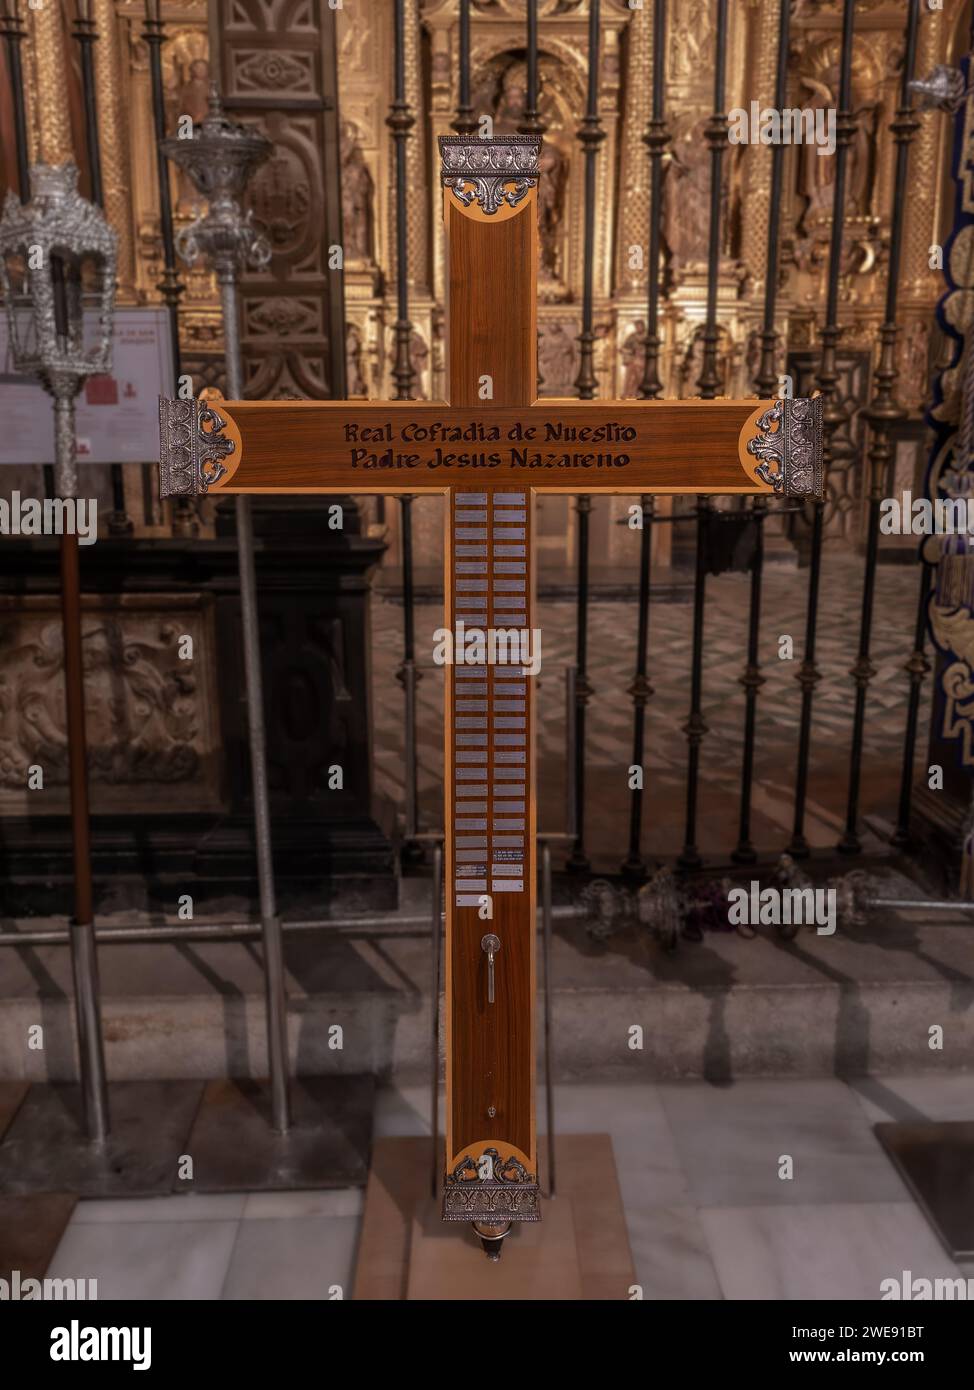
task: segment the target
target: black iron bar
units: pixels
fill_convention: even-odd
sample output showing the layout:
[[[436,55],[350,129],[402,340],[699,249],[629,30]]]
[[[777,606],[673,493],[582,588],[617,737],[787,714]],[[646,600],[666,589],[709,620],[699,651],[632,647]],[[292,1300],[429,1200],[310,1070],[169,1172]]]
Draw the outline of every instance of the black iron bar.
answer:
[[[907,414],[894,394],[898,373],[895,354],[898,331],[896,318],[906,200],[910,146],[920,123],[913,109],[910,88],[915,69],[920,0],[909,0],[899,108],[890,128],[897,142],[884,322],[880,330],[880,353],[874,376],[874,395],[865,413],[871,433],[867,467],[868,495],[867,540],[858,653],[851,673],[856,685],[845,830],[836,848],[843,854],[854,855],[862,852],[858,829],[859,802],[868,686],[875,672],[870,656],[881,503],[889,485],[892,460],[891,426]]]
[[[728,12],[727,0],[717,0],[713,102],[713,112],[705,131],[711,159],[706,320],[702,333],[703,355],[701,375],[697,383],[702,399],[715,399],[720,383],[717,362],[718,329],[717,308],[720,267],[723,156],[727,146],[727,119],[724,111]],[[710,499],[701,496],[696,504],[697,522],[691,666],[691,698],[689,714],[684,729],[688,742],[685,839],[678,863],[681,868],[697,868],[702,861],[696,843],[699,766],[701,746],[708,729],[702,714],[702,654],[705,608],[707,534],[710,522]]]
[[[840,64],[832,218],[829,255],[826,317],[821,332],[821,354],[816,383],[824,399],[823,422],[823,464],[827,487],[828,467],[835,453],[835,433],[848,417],[836,394],[838,381],[837,346],[841,331],[837,320],[848,154],[857,125],[850,111],[855,0],[843,0]],[[795,858],[808,857],[809,849],[804,829],[811,737],[811,724],[814,693],[820,677],[815,658],[825,500],[813,502],[803,660],[796,677],[802,688],[793,830],[788,852]]]
[[[392,132],[395,144],[396,195],[397,313],[395,325],[395,361],[393,376],[398,401],[412,399],[414,375],[411,359],[412,324],[409,318],[408,243],[408,215],[406,145],[415,120],[406,98],[405,41],[405,0],[395,0],[395,98],[386,122]]]
[[[459,134],[473,134],[477,129],[477,123],[473,118],[473,108],[471,103],[470,64],[470,0],[459,0],[459,55],[458,100],[456,116],[452,124],[453,130]]]
[[[642,526],[640,545],[637,647],[636,671],[628,692],[632,698],[634,707],[632,756],[631,765],[640,770],[640,784],[632,789],[630,803],[629,851],[621,866],[622,873],[629,878],[642,879],[646,874],[646,865],[641,853],[642,812],[646,773],[644,764],[646,708],[654,691],[648,678],[648,643],[650,598],[652,527],[655,499],[651,494],[640,497]]]
[[[405,825],[406,851],[410,856],[415,854],[414,840],[418,827],[418,785],[416,731],[416,693],[420,675],[415,658],[415,618],[414,567],[412,543],[412,512],[413,494],[400,494],[400,503],[404,649],[402,662],[397,673],[397,678],[404,690],[405,702]]]
[[[538,0],[527,0],[526,12],[527,32],[527,56],[526,60],[527,82],[527,89],[522,123],[518,126],[518,133],[540,135],[544,134],[546,127],[540,116],[539,105],[540,99],[538,57]]]
[[[702,861],[696,844],[699,761],[701,744],[708,729],[701,713],[703,637],[705,598],[706,550],[706,534],[709,521],[710,497],[700,496],[697,501],[696,545],[691,664],[691,705],[687,720],[683,727],[688,743],[688,756],[684,847],[677,861],[680,868],[693,869],[699,867]]]
[[[751,520],[755,530],[755,546],[752,560],[746,665],[740,680],[745,692],[745,711],[738,843],[730,858],[736,863],[754,863],[758,857],[751,838],[751,813],[755,756],[757,697],[764,680],[760,672],[760,628],[764,549],[764,527],[768,505],[764,498],[754,498],[751,507]],[[759,396],[768,397],[775,393],[777,385],[777,337],[775,322],[779,267],[780,227],[785,146],[779,141],[772,150],[765,265],[764,305],[761,338],[761,358],[755,384]],[[788,58],[791,0],[780,0],[774,106],[780,112],[787,102]]]
[[[600,0],[590,0],[588,38],[588,78],[586,115],[577,133],[584,152],[584,226],[582,330],[579,340],[581,350],[579,372],[575,382],[579,399],[594,399],[597,385],[594,369],[594,348],[595,336],[593,323],[594,269],[594,253],[596,214],[596,182],[598,149],[606,134],[601,128],[599,112],[600,30]]]
[[[587,678],[587,636],[589,593],[589,521],[592,505],[590,495],[581,495],[576,498],[577,532],[576,658],[576,665],[573,684],[574,706],[573,784],[574,794],[574,824],[575,838],[566,867],[575,872],[586,872],[590,867],[584,844],[585,813],[585,727],[587,703],[594,691]]]
[[[643,139],[649,152],[650,172],[650,236],[647,283],[647,330],[643,378],[640,385],[640,399],[655,399],[661,395],[663,388],[659,373],[659,361],[662,342],[659,330],[660,275],[662,212],[663,158],[670,139],[665,120],[665,78],[666,0],[655,0],[653,20],[652,116]]]
[[[30,197],[29,166],[29,156],[21,47],[26,37],[26,30],[21,17],[19,0],[6,0],[0,18],[0,30],[5,42],[13,108],[15,148],[18,182],[18,193],[22,203],[28,202]]]
[[[387,121],[395,143],[396,196],[397,314],[394,327],[395,353],[393,372],[396,400],[412,400],[414,380],[411,352],[413,327],[409,315],[408,219],[406,145],[416,121],[406,98],[405,24],[405,0],[395,0],[395,95]],[[412,842],[418,823],[416,768],[415,698],[418,675],[415,663],[413,570],[411,496],[401,495],[400,508],[404,619],[404,657],[397,676],[404,689],[406,724],[406,820],[407,852],[414,853]]]
[[[717,0],[716,49],[714,84],[714,110],[705,130],[711,160],[707,294],[705,323],[701,334],[703,346],[701,375],[697,383],[702,399],[715,399],[721,383],[718,368],[719,327],[717,321],[717,306],[720,266],[723,157],[727,148],[727,118],[724,112],[727,34],[727,0]]]
[[[755,498],[751,510],[751,523],[755,528],[754,551],[752,555],[746,666],[739,680],[745,691],[744,743],[742,762],[738,842],[730,857],[736,863],[749,864],[757,861],[757,853],[751,838],[751,809],[755,753],[757,696],[765,680],[760,671],[760,626],[764,549],[764,522],[768,506],[763,498]]]
[[[580,399],[594,399],[597,383],[594,368],[594,335],[593,318],[597,154],[606,133],[600,127],[599,108],[600,40],[600,0],[590,0],[588,35],[588,74],[586,114],[577,135],[584,149],[585,181],[582,328],[579,372],[575,383]],[[588,871],[589,863],[584,846],[585,721],[587,703],[593,692],[587,678],[586,666],[587,658],[589,519],[592,506],[590,496],[577,497],[576,508],[578,522],[577,575],[575,714],[575,740],[574,755],[576,807],[575,822],[576,836],[567,867],[575,871]]]
[[[914,638],[914,649],[905,667],[910,679],[896,829],[890,841],[896,848],[906,848],[911,844],[910,825],[915,753],[919,711],[923,680],[932,667],[925,654],[925,645],[929,596],[934,568],[921,557],[921,570]]]
[[[146,17],[142,37],[147,46],[148,52],[156,151],[156,169],[164,269],[158,287],[168,311],[174,392],[180,391],[182,370],[179,324],[180,302],[185,287],[178,276],[168,162],[162,150],[162,142],[166,136],[166,118],[161,53],[165,37],[165,27],[161,17],[161,0],[145,0]],[[189,498],[173,498],[172,530],[176,536],[192,536],[198,533],[199,525],[196,511]]]
[[[670,140],[665,121],[665,76],[666,0],[655,0],[653,19],[652,114],[643,139],[647,147],[650,167],[650,240],[647,273],[647,333],[644,342],[644,369],[639,391],[641,400],[660,397],[663,389],[659,374],[660,338],[659,327],[663,157]],[[646,770],[644,766],[646,709],[654,691],[647,677],[652,531],[655,514],[655,499],[648,494],[641,497],[642,523],[640,546],[636,671],[629,691],[634,704],[632,765],[641,769],[641,784],[631,789],[629,851],[620,869],[627,877],[642,879],[647,870],[641,851],[643,798]]]

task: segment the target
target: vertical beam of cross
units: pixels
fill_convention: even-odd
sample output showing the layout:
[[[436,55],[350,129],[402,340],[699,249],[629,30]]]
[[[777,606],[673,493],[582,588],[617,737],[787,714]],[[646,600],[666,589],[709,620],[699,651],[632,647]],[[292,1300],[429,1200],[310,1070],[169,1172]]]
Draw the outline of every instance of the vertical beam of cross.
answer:
[[[446,667],[446,737],[445,760],[447,917],[447,1163],[444,1218],[476,1220],[485,1243],[501,1238],[511,1219],[538,1219],[534,1079],[535,907],[535,814],[533,794],[532,676],[518,661],[459,663]],[[534,400],[537,368],[536,288],[538,251],[536,184],[540,139],[520,135],[488,141],[459,137],[442,138],[449,297],[448,322],[449,397],[453,407],[530,406]],[[479,480],[452,488],[447,498],[446,621],[448,628],[533,631],[531,488],[494,488]]]

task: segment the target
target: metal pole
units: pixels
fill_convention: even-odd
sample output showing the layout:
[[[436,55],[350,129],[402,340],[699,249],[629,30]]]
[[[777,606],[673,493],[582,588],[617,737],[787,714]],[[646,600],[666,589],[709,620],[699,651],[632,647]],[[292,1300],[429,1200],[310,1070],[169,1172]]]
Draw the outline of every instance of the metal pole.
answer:
[[[178,275],[168,166],[162,143],[166,137],[165,99],[161,54],[166,32],[161,16],[161,0],[145,0],[146,19],[142,37],[148,48],[156,153],[156,170],[164,267],[162,279],[157,286],[168,309],[174,390],[179,391],[182,371],[179,325],[180,300],[184,287]],[[176,498],[173,505],[173,533],[178,536],[192,536],[198,533],[198,519],[192,503],[187,498]]]
[[[273,1129],[283,1135],[289,1128],[287,1013],[281,927],[277,912],[272,847],[264,722],[264,708],[252,519],[249,496],[238,495],[235,499],[247,715],[262,935],[264,954],[268,1055]],[[243,399],[243,387],[237,306],[235,256],[217,267],[224,326],[226,374],[229,400]]]
[[[110,1121],[102,1035],[94,922],[83,670],[80,579],[78,543],[76,534],[63,534],[60,541],[62,613],[67,744],[72,832],[74,891],[74,914],[70,929],[70,939],[79,1057],[79,1074],[86,1134],[93,1143],[102,1145],[109,1135]],[[77,495],[73,394],[55,396],[55,441],[58,497],[64,498]]]
[[[443,849],[441,843],[434,847],[430,928],[431,936],[431,1099],[430,1118],[432,1141],[431,1182],[431,1198],[437,1198],[440,1171],[438,1123],[440,1041],[440,956],[442,928],[443,890]]]
[[[556,1194],[555,1124],[553,1080],[553,1064],[551,1016],[552,975],[551,968],[552,910],[552,870],[550,844],[545,840],[542,844],[542,934],[544,977],[544,1054],[548,1150],[549,1196],[553,1198]]]

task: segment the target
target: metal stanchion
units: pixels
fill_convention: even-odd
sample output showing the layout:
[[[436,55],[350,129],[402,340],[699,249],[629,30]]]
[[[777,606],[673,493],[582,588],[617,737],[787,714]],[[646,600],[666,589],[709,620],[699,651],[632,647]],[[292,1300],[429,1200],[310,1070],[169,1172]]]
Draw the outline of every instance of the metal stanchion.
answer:
[[[431,1173],[431,1196],[435,1200],[438,1194],[440,1167],[438,1123],[440,1039],[439,1010],[440,992],[440,966],[443,908],[443,846],[439,843],[434,847],[430,928],[431,936],[431,1122],[432,1148]]]
[[[224,327],[227,388],[230,399],[242,399],[243,388],[236,292],[238,268],[244,264],[267,265],[271,248],[243,212],[239,202],[251,172],[272,153],[273,144],[257,131],[231,121],[223,114],[215,84],[211,88],[209,112],[192,139],[166,139],[161,143],[164,153],[187,172],[202,195],[209,197],[209,211],[179,235],[179,251],[190,264],[202,255],[213,265],[218,278]],[[281,932],[275,893],[264,725],[264,710],[252,521],[249,497],[235,498],[248,732],[265,977],[268,1057],[273,1130],[283,1134],[290,1126],[286,1000]]]
[[[545,1083],[549,1186],[549,1197],[556,1196],[555,1127],[551,1025],[552,976],[551,969],[552,911],[552,870],[550,845],[546,839],[542,843],[542,941],[544,972],[544,1009],[543,1014]]]

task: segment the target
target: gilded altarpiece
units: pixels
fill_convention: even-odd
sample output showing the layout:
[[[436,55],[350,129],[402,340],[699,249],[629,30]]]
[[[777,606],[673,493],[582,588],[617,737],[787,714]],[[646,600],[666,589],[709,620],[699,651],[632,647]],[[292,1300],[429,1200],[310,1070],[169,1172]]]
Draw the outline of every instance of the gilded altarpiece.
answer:
[[[236,114],[269,126],[280,150],[259,177],[252,206],[276,245],[275,285],[247,282],[244,322],[253,391],[263,394],[327,395],[329,382],[327,316],[320,258],[307,236],[329,213],[315,160],[314,104],[324,99],[314,54],[316,17],[313,0],[218,0],[227,101]],[[391,396],[396,305],[394,162],[388,117],[393,88],[393,5],[346,0],[337,12],[339,144],[344,224],[347,390],[352,396]],[[827,538],[857,544],[861,533],[861,413],[882,313],[894,151],[891,132],[903,40],[903,6],[890,0],[863,0],[857,5],[852,104],[856,127],[850,154],[840,305],[840,393],[850,418],[839,435],[829,497]],[[596,371],[601,395],[635,395],[642,375],[645,326],[645,263],[650,221],[648,161],[643,138],[650,115],[653,1],[603,0],[599,108],[604,138],[598,159],[595,277]],[[661,212],[664,255],[661,376],[667,396],[696,394],[705,306],[710,164],[702,130],[712,105],[715,4],[710,0],[683,0],[668,7],[666,117],[669,134]],[[578,369],[583,207],[579,130],[587,80],[586,0],[540,0],[540,115],[547,128],[541,196],[540,394],[572,394]],[[430,399],[443,392],[443,244],[429,153],[435,136],[450,131],[458,102],[459,27],[456,0],[405,0],[407,100],[415,120],[408,142],[408,266],[414,395]],[[102,122],[116,213],[129,253],[131,296],[154,300],[161,270],[148,77],[140,0],[97,1],[115,19],[114,38],[101,55]],[[734,146],[725,160],[718,295],[718,368],[727,394],[753,390],[764,279],[771,150],[756,144]],[[807,146],[787,149],[778,314],[781,371],[795,376],[796,393],[814,375],[826,272],[834,160]],[[937,290],[927,251],[937,238],[945,177],[942,132],[927,120],[913,142],[900,309],[898,393],[915,414],[920,409],[939,344],[929,307]],[[515,130],[523,115],[526,91],[524,0],[472,0],[472,105],[501,132]],[[789,102],[829,109],[836,101],[840,0],[795,0],[792,6]],[[730,7],[727,105],[771,104],[776,56],[778,0],[741,0]],[[162,55],[169,116],[202,114],[212,66],[204,0],[178,0],[163,6],[167,37]],[[197,381],[219,381],[222,346],[214,285],[206,274],[184,271],[183,351]],[[573,506],[553,498],[538,526],[542,564],[565,566],[573,554]],[[923,73],[947,58],[953,19],[923,7],[916,69]],[[627,502],[600,503],[592,521],[596,553],[616,561],[629,553],[619,526]],[[434,572],[441,540],[437,504],[424,500],[413,507],[419,552]],[[172,175],[177,227],[192,217],[193,194]],[[389,566],[398,564],[398,508],[385,508]],[[667,563],[669,528],[662,528],[656,562]]]

